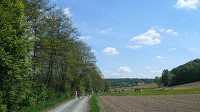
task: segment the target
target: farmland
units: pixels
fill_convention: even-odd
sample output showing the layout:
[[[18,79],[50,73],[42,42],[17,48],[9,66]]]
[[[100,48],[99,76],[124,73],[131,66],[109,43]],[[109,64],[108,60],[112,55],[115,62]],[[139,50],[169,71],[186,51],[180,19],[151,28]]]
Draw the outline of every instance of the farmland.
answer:
[[[99,106],[101,107],[101,112],[170,112],[174,111],[179,112],[199,112],[200,108],[200,94],[186,94],[184,95],[162,95],[144,96],[101,96],[98,98],[99,102]]]
[[[100,107],[100,111],[103,112],[199,112],[200,108],[200,82],[193,82],[195,83],[183,84],[185,85],[174,86],[166,88],[157,88],[155,84],[156,83],[142,85],[142,86],[133,87],[119,88],[114,89],[108,94],[101,94],[98,98],[98,104]],[[140,92],[135,92],[135,88],[140,88],[143,90]],[[122,91],[123,88],[123,93]],[[117,92],[114,91],[116,90]]]
[[[200,88],[200,82],[192,82],[194,83],[190,83],[176,86],[172,87],[172,88],[177,90],[186,89],[196,89]]]

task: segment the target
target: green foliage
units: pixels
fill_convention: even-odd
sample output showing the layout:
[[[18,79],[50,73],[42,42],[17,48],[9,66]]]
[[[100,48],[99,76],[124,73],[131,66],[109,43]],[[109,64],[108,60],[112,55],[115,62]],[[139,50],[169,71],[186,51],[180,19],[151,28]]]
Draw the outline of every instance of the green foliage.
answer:
[[[104,91],[108,92],[111,88],[110,82],[108,80],[104,80]]]
[[[172,77],[172,76],[168,70],[166,69],[167,70],[163,70],[162,76],[161,80],[164,86],[170,86],[171,85]]]
[[[96,59],[89,45],[78,39],[80,34],[76,28],[72,24],[71,18],[64,14],[63,10],[59,9],[55,9],[51,6],[48,5],[48,0],[24,0],[20,1],[4,0],[0,0],[0,12],[1,16],[0,21],[0,36],[1,34],[0,43],[0,111],[15,111],[28,106],[33,106],[56,99],[58,99],[65,95],[70,96],[74,95],[75,90],[81,90],[90,93],[94,90],[96,92],[100,90],[103,91],[105,86],[101,71],[99,69],[96,65]]]
[[[0,58],[0,95],[0,106],[2,111],[10,111],[15,110],[28,105],[27,99],[29,99],[30,88],[29,84],[30,84],[28,80],[27,79],[30,74],[31,74],[30,67],[30,57],[29,53],[31,49],[30,43],[28,39],[25,34],[26,34],[25,29],[26,31],[26,23],[24,20],[23,12],[24,10],[24,6],[20,1],[4,0],[0,2],[0,12],[1,16],[0,21]]]
[[[137,85],[138,82],[144,82],[146,84],[154,82],[154,80],[152,79],[144,79],[132,78],[134,79],[128,78],[124,78],[120,79],[105,79],[108,80],[108,81],[110,84],[112,88],[123,87],[133,86]]]
[[[165,70],[163,71],[162,75],[161,79],[162,77],[162,82],[164,85],[165,86],[171,86],[184,84],[193,82],[200,81],[200,59],[196,59],[192,61],[191,61],[177,67],[172,69],[171,71]]]
[[[93,95],[90,99],[90,112],[100,112],[100,108],[98,104],[97,96],[95,95],[96,96]]]
[[[188,83],[193,82],[200,81],[200,59],[196,59],[194,60],[189,62],[185,64],[175,68],[170,71],[173,75],[172,81],[172,85],[176,85]]]
[[[160,87],[162,86],[162,78],[157,76],[156,76],[154,80],[156,84]]]

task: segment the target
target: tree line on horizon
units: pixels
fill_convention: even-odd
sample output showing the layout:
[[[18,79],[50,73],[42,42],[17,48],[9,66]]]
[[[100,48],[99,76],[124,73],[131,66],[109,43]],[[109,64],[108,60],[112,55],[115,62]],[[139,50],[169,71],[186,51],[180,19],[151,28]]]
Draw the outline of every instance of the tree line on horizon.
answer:
[[[0,75],[0,112],[20,110],[25,107],[32,106],[65,96],[73,96],[76,90],[83,91],[89,93],[109,88],[107,81],[103,79],[103,76],[100,70],[96,65],[96,59],[94,54],[91,50],[91,47],[79,39],[80,33],[77,28],[74,27],[72,23],[71,17],[65,14],[63,10],[50,6],[48,0],[1,0],[0,3]]]
[[[154,79],[143,78],[139,79],[141,78],[120,78],[116,79],[106,79],[109,83],[112,88],[126,87],[137,86],[137,82],[138,83],[142,82],[146,84],[153,83],[154,81]]]
[[[184,64],[174,68],[170,71],[167,69],[163,70],[161,77],[155,77],[155,81],[158,85],[162,86],[160,85],[167,86],[172,86],[184,84],[194,82],[200,81],[200,59],[196,59],[191,61],[190,61]]]

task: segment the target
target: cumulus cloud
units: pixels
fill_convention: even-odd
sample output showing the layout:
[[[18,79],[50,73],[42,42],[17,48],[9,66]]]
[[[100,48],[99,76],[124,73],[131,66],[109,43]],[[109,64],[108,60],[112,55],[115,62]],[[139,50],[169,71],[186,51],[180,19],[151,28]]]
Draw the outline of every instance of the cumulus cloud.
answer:
[[[157,59],[165,59],[167,57],[159,56],[154,57]]]
[[[92,37],[90,36],[80,36],[79,39],[84,40],[90,39]]]
[[[142,34],[136,36],[130,39],[131,42],[134,42],[134,45],[125,46],[132,49],[136,49],[140,48],[145,45],[153,45],[160,44],[161,42],[161,38],[160,40],[161,34],[165,33],[167,34],[176,36],[180,34],[179,33],[170,28],[171,29],[167,29],[161,28],[160,29],[156,27],[151,27],[148,31]]]
[[[131,73],[132,71],[129,67],[125,66],[123,66],[119,68],[118,71],[120,73]]]
[[[63,12],[64,10],[64,14],[65,14],[70,17],[72,16],[72,14],[70,10],[70,8],[64,8]]]
[[[172,35],[176,35],[174,36],[178,35],[178,32],[177,32],[172,29],[164,29],[162,28],[158,30],[161,32],[162,32]]]
[[[173,51],[177,50],[177,48],[171,48],[168,50]]]
[[[137,46],[141,47],[143,45],[155,45],[161,43],[161,41],[159,37],[161,37],[161,36],[155,29],[151,28],[151,29],[144,33],[132,38],[133,39],[129,40],[135,43],[136,43]]]
[[[118,68],[118,70],[112,73],[106,72],[104,70],[104,73],[108,76],[106,77],[115,78],[123,78],[132,77],[132,73],[131,75],[132,71],[131,68],[126,66],[122,66]]]
[[[115,49],[117,48],[112,47],[109,47],[105,48],[102,52],[106,55],[110,55],[119,54],[119,52]]]
[[[193,10],[197,9],[197,8],[199,4],[199,0],[178,0],[175,6],[173,7],[180,8],[184,8],[191,9],[195,9]]]
[[[106,28],[108,29],[104,29],[100,31],[99,32],[99,33],[104,34],[105,34],[113,30],[113,28]]]

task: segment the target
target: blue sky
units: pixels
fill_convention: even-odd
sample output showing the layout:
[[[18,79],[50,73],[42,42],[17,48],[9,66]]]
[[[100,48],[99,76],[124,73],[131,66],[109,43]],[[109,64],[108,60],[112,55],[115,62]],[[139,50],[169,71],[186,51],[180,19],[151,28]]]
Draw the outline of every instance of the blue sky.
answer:
[[[97,63],[105,78],[153,78],[156,76],[161,76],[163,69],[171,69],[192,60],[200,57],[200,13],[199,0],[52,0],[51,3],[55,3],[57,7],[63,9],[67,15],[71,17],[73,22],[74,26],[78,28],[82,35],[80,38],[89,45],[90,45],[97,59]]]

